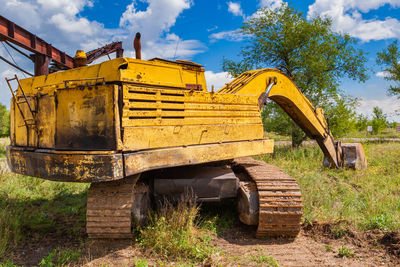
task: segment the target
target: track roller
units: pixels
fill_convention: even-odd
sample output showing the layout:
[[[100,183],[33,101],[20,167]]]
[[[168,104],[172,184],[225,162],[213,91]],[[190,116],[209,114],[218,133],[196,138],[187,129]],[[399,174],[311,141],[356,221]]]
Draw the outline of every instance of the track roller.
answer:
[[[233,161],[233,170],[242,181],[240,186],[238,208],[239,206],[239,214],[240,219],[243,223],[253,225],[258,224],[257,237],[278,236],[294,237],[298,235],[301,227],[302,209],[303,207],[300,189],[295,179],[290,176],[277,167],[249,158],[240,158]],[[258,198],[254,197],[258,192]],[[258,209],[258,213],[254,211]]]

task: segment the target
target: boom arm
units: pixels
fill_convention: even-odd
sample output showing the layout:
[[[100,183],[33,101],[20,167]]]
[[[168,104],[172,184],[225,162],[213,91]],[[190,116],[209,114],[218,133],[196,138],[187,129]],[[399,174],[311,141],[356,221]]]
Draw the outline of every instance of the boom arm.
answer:
[[[316,140],[323,152],[330,165],[338,168],[344,165],[342,147],[340,143],[335,142],[324,116],[322,109],[313,107],[311,103],[288,77],[280,71],[275,69],[264,69],[249,71],[244,73],[218,91],[217,93],[223,93],[245,95],[258,95],[261,109],[267,98],[271,99],[279,105],[296,123],[307,135],[307,136]]]

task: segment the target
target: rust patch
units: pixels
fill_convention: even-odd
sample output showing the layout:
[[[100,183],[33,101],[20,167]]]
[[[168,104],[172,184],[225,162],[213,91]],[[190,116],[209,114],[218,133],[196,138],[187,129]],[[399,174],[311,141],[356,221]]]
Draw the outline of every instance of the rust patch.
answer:
[[[63,154],[47,152],[46,153],[20,150],[15,150],[11,147],[7,147],[7,152],[8,164],[13,172],[25,175],[42,178],[55,181],[74,182],[95,182],[116,180],[124,177],[123,170],[122,154],[112,154],[110,155],[94,154],[70,154],[67,152]]]
[[[113,87],[105,86],[99,86],[80,89],[76,88],[57,92],[58,103],[56,113],[57,113],[56,142],[56,149],[89,149],[93,150],[100,149],[115,149],[114,112]]]
[[[203,89],[202,90],[202,85],[200,84],[186,84],[186,88],[187,90],[202,91]]]

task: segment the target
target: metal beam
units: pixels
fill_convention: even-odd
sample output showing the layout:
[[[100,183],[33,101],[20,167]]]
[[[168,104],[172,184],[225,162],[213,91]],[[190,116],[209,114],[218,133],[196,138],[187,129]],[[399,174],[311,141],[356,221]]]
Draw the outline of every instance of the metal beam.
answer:
[[[102,56],[107,55],[111,53],[116,52],[118,58],[123,56],[122,42],[114,42],[110,44],[108,44],[100,48],[87,52],[86,57],[87,55],[87,64],[89,64],[93,62],[95,60]]]
[[[48,57],[55,63],[67,69],[73,68],[73,57],[67,55],[63,52],[55,48],[50,44],[49,44],[25,29],[15,24],[11,21],[0,15],[0,39],[6,40],[31,52],[35,54],[43,55]],[[41,68],[38,65],[37,68]]]
[[[2,60],[9,64],[10,65],[24,73],[26,73],[28,75],[32,76],[34,75],[28,72],[16,65],[4,58],[5,57],[0,56],[0,60]]]

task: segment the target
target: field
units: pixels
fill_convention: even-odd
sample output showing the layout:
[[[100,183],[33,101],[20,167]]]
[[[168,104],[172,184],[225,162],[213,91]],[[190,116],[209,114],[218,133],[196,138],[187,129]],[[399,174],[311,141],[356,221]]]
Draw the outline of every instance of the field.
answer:
[[[366,131],[359,131],[351,132],[340,138],[338,138],[345,141],[343,142],[347,142],[348,139],[356,138],[357,139],[361,138],[364,139],[370,139],[379,141],[375,139],[400,139],[400,132],[398,132],[394,129],[392,128],[388,128],[382,131],[383,132],[373,134]],[[281,135],[271,132],[265,132],[264,135],[267,138],[272,139],[276,141],[290,141],[292,137],[288,136]],[[306,140],[312,140],[307,138]]]
[[[0,262],[0,266],[26,265],[54,266],[69,265],[110,266],[114,265],[129,266],[164,266],[168,265],[189,266],[207,264],[226,266],[265,266],[292,265],[306,262],[317,265],[375,265],[379,263],[394,265],[399,264],[400,246],[400,143],[386,143],[364,143],[369,165],[368,169],[361,171],[326,169],[322,167],[322,154],[317,146],[308,146],[294,150],[288,147],[276,147],[275,153],[257,158],[279,167],[297,179],[301,188],[304,203],[303,230],[297,239],[277,239],[259,240],[254,238],[255,228],[242,225],[237,220],[233,201],[216,205],[181,206],[178,213],[167,206],[161,213],[153,214],[151,223],[145,227],[136,229],[134,240],[106,242],[88,240],[84,233],[85,219],[85,206],[88,184],[80,184],[53,182],[12,174],[3,166],[0,172]],[[0,140],[0,157],[4,157],[6,141]]]
[[[400,138],[400,132],[397,132],[396,129],[390,128],[388,128],[379,133],[373,134],[366,131],[361,131],[349,133],[344,137],[346,138],[389,138]]]

